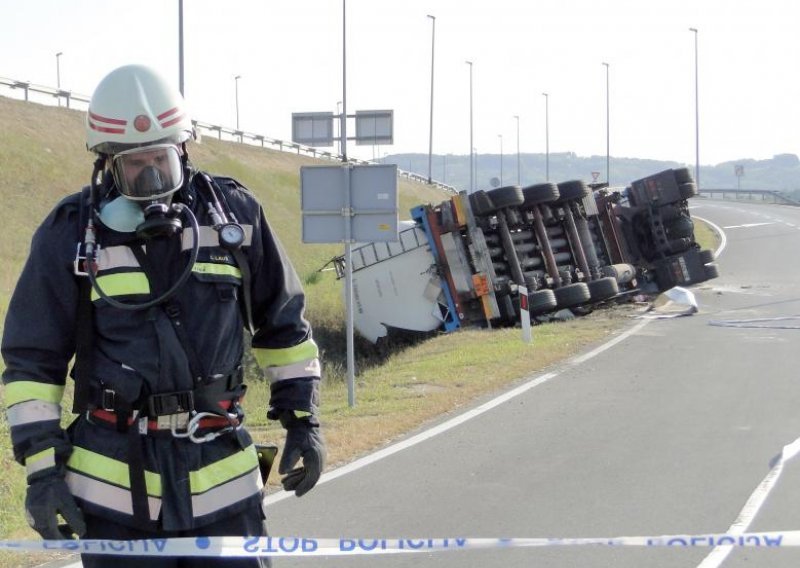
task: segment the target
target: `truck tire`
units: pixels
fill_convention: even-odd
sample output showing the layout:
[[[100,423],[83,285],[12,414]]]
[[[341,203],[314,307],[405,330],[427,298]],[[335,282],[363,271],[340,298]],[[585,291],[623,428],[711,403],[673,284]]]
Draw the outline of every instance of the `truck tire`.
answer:
[[[563,286],[554,290],[558,308],[568,308],[589,302],[592,298],[588,287],[584,282],[580,282]]]
[[[616,279],[612,277],[605,277],[596,280],[590,281],[588,285],[592,302],[597,302],[605,300],[615,296],[619,293],[619,287]]]
[[[708,249],[699,251],[699,257],[702,264],[706,265],[712,263],[716,259],[714,251]]]
[[[670,238],[680,238],[691,237],[694,232],[694,222],[688,217],[684,216],[680,216],[668,225],[668,231]]]
[[[678,184],[689,183],[694,181],[690,172],[689,168],[684,167],[680,168],[673,169],[673,173],[675,180]]]
[[[705,271],[706,279],[708,280],[716,278],[719,276],[718,266],[714,264],[706,264],[705,267]]]
[[[560,196],[559,190],[555,183],[543,183],[529,186],[522,189],[524,200],[524,206],[529,207],[540,204],[556,201]]]
[[[494,207],[493,211],[509,207],[516,207],[524,203],[524,197],[522,193],[522,189],[518,186],[505,186],[490,190],[486,193]]]
[[[489,214],[495,210],[495,208],[490,198],[484,190],[477,190],[469,195],[470,206],[474,216],[481,217]]]
[[[550,289],[543,289],[536,291],[530,292],[528,296],[529,304],[529,313],[532,315],[540,315],[555,310],[558,305],[554,292]]]
[[[562,203],[569,200],[582,199],[590,194],[590,190],[582,180],[573,180],[558,184],[558,189],[560,196],[557,202]]]
[[[695,183],[691,182],[687,182],[685,183],[680,183],[678,187],[682,199],[689,199],[697,195],[698,191]]]

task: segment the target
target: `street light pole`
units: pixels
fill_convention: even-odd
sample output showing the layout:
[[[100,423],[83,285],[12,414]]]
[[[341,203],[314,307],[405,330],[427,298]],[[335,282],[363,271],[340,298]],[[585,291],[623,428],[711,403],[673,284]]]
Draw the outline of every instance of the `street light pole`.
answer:
[[[60,71],[60,57],[64,52],[59,52],[55,54],[56,58],[57,74],[57,90],[59,91],[61,90]],[[60,95],[57,95],[59,108],[61,105],[61,100]]]
[[[694,33],[694,44],[695,66],[695,104],[696,156],[695,177],[695,181],[697,189],[700,190],[700,172],[699,149],[699,91],[698,68],[698,29],[694,28],[689,28],[690,31]]]
[[[609,70],[610,64],[606,62],[601,63],[606,67],[606,120],[607,124],[606,131],[606,183],[610,188],[610,111]]]
[[[546,181],[549,181],[549,97],[548,93],[545,92],[541,94],[545,97],[545,130],[546,138],[545,136],[546,148]]]
[[[502,134],[498,134],[498,136],[500,140],[500,186],[503,186],[503,136]]]
[[[238,82],[242,75],[237,75],[234,77],[235,81],[235,97],[236,119],[236,130],[238,131],[240,130],[239,115],[239,97]]]
[[[183,29],[184,31],[183,22],[183,0],[178,0],[179,16],[179,91],[183,97],[185,96],[184,89],[184,36]]]
[[[475,179],[474,170],[474,158],[473,135],[473,61],[465,61],[469,66],[469,99],[470,113],[469,117],[470,129],[470,193],[475,191],[474,177]]]
[[[435,16],[428,15],[426,16],[432,20],[432,37],[431,60],[431,85],[430,94],[431,98],[430,105],[430,118],[429,141],[428,177],[428,183],[432,184],[432,154],[433,132],[433,114],[434,92],[434,58],[435,36]]]
[[[336,106],[337,129],[338,133],[337,137],[339,144],[339,155],[343,154],[342,153],[342,149],[341,128],[341,109],[342,101],[337,101]]]
[[[516,124],[517,128],[516,132],[517,136],[517,169],[518,177],[517,184],[521,186],[521,175],[520,152],[520,129],[519,116],[517,115],[513,115],[516,120]]]

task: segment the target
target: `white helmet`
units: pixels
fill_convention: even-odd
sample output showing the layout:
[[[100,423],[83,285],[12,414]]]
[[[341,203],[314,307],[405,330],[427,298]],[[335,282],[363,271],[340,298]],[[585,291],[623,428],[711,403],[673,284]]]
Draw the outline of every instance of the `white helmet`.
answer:
[[[98,153],[113,155],[125,150],[157,143],[180,144],[192,137],[193,131],[191,120],[186,110],[183,98],[166,80],[151,68],[141,65],[127,65],[114,70],[101,81],[95,90],[90,102],[86,120],[87,149]]]

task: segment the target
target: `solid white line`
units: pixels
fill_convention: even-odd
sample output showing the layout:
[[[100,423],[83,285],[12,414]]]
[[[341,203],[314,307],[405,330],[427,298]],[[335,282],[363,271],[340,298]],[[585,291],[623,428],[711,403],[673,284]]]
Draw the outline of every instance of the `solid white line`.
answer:
[[[720,236],[721,242],[719,247],[715,252],[715,257],[718,258],[723,252],[727,245],[727,237],[723,229],[711,221],[705,218],[698,216],[693,217],[704,222],[710,225]]]
[[[651,320],[642,320],[628,330],[586,354],[568,360],[561,369],[538,376],[527,382],[479,406],[418,434],[327,473],[320,478],[319,485],[355,471],[422,442],[462,424],[556,377],[572,367],[579,365],[600,354],[635,334],[645,326]],[[293,493],[281,491],[264,498],[264,504],[270,505],[291,497]]]
[[[782,450],[780,458],[748,499],[735,521],[725,533],[732,535],[740,535],[745,533],[757,514],[768,498],[770,493],[777,483],[786,462],[795,457],[800,449],[800,437],[785,446]],[[696,568],[718,568],[729,555],[733,547],[726,545],[715,547]]]

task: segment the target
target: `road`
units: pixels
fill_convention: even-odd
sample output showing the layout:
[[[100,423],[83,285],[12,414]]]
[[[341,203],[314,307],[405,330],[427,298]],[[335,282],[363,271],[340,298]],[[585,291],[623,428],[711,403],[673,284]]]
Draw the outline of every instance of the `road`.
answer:
[[[694,200],[692,213],[726,228],[727,244],[720,260],[720,278],[694,288],[701,310],[691,317],[633,323],[624,340],[597,350],[592,356],[563,365],[494,401],[483,400],[456,425],[444,422],[438,430],[413,433],[405,442],[359,464],[326,474],[325,481],[302,499],[273,494],[267,509],[272,535],[347,538],[527,537],[606,537],[632,535],[693,534],[796,529],[800,461],[787,460],[778,479],[773,468],[782,448],[800,436],[800,385],[795,377],[800,366],[800,330],[776,328],[800,325],[799,319],[760,322],[764,328],[730,327],[734,321],[791,316],[798,312],[800,272],[795,261],[800,250],[800,208]],[[798,566],[800,550],[606,547],[553,547],[315,559],[286,558],[275,561],[276,567],[497,567],[683,567]]]
[[[795,378],[800,361],[800,330],[721,327],[710,322],[789,316],[798,312],[800,272],[794,259],[800,249],[800,210],[778,206],[697,200],[692,212],[726,228],[727,245],[720,260],[720,278],[694,289],[702,311],[692,317],[651,321],[630,337],[579,365],[564,365],[555,377],[447,431],[319,486],[306,497],[279,500],[267,507],[272,534],[354,538],[439,537],[604,537],[628,535],[696,534],[727,532],[769,472],[782,447],[800,437],[800,385]],[[800,561],[800,551],[738,549],[708,558],[711,548],[666,549],[574,547],[457,552],[325,559],[320,565],[356,567],[527,567],[604,566],[627,567],[796,566]],[[800,463],[789,461],[757,512],[741,515],[752,531],[794,529],[799,499],[793,489],[800,480]],[[309,559],[280,559],[277,567],[318,565]]]

